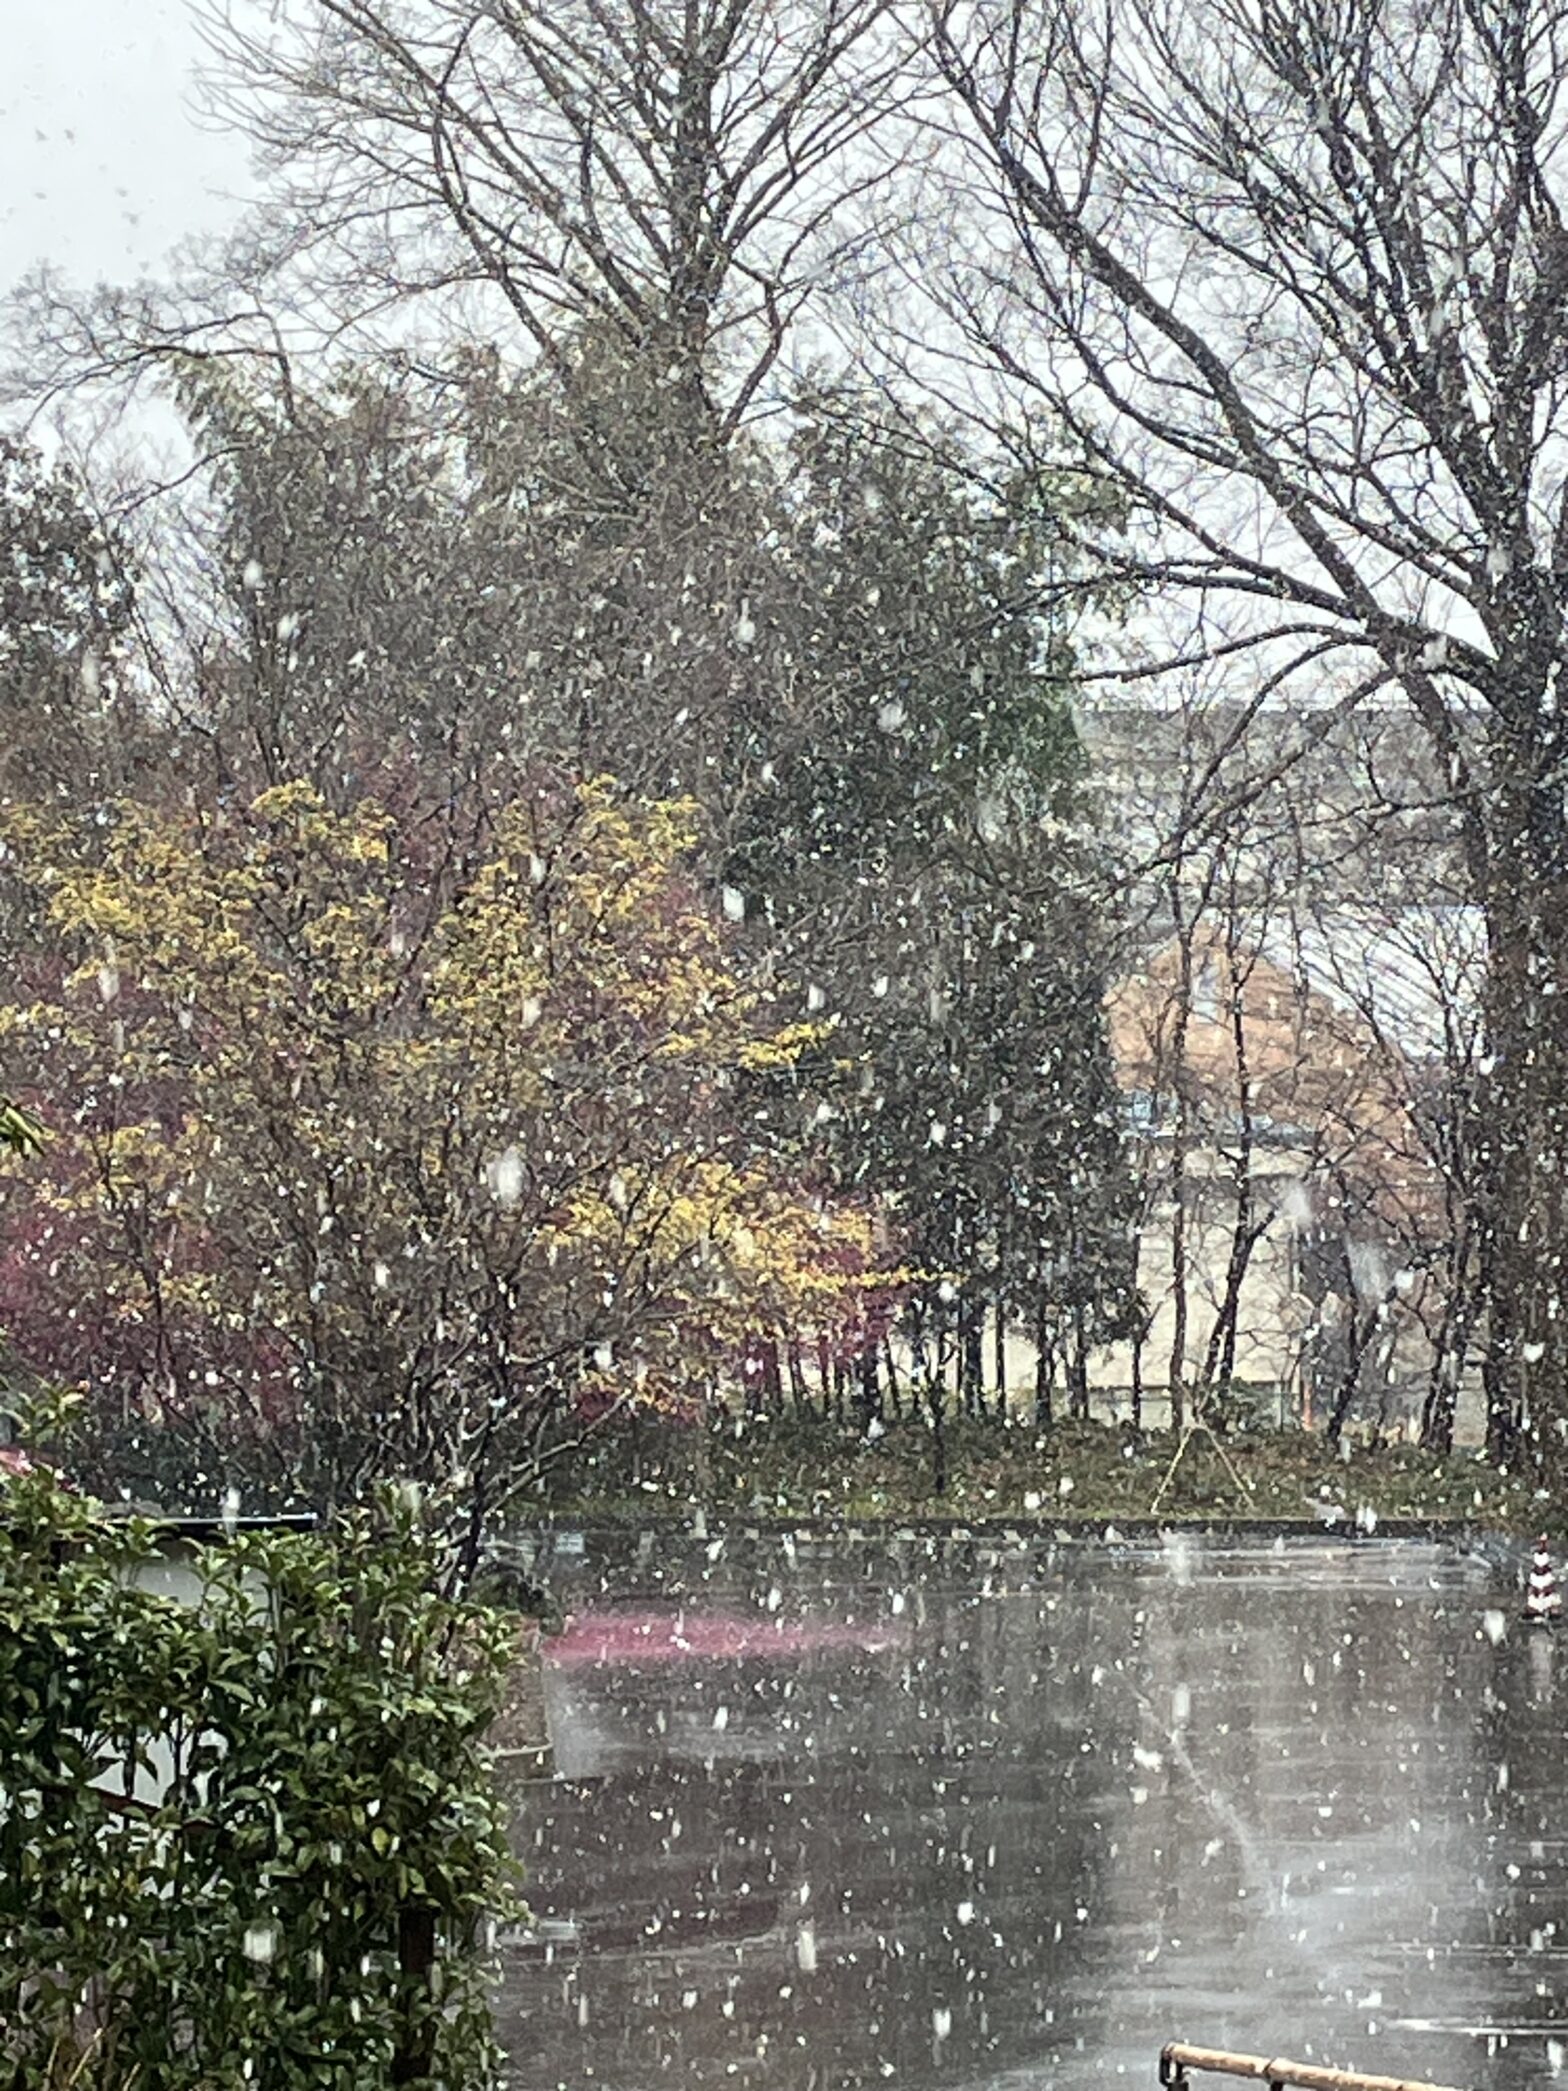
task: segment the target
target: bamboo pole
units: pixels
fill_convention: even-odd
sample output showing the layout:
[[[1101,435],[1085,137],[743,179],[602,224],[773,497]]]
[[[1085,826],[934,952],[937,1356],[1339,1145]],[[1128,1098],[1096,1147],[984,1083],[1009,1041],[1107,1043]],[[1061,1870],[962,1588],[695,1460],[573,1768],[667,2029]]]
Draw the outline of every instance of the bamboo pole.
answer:
[[[1269,2083],[1302,2087],[1302,2091],[1448,2091],[1448,2087],[1435,2086],[1414,2080],[1371,2075],[1274,2058],[1257,2057],[1172,2043],[1162,2049],[1160,2070],[1161,2084],[1176,2084],[1188,2070],[1218,2073]]]

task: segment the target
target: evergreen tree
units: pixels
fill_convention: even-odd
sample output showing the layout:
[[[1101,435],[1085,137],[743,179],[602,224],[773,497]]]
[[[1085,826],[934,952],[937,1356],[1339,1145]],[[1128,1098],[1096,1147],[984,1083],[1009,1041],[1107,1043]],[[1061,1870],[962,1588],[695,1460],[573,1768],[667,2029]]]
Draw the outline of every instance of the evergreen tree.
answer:
[[[910,1319],[932,1378],[954,1354],[968,1406],[980,1403],[981,1329],[987,1306],[1058,1350],[1065,1327],[1075,1363],[1120,1325],[1132,1302],[1133,1261],[1121,1128],[1101,1009],[1092,857],[1075,822],[1081,763],[1068,697],[1073,659],[1065,630],[1045,610],[1062,506],[1087,498],[1066,473],[1056,485],[987,482],[976,460],[929,434],[912,443],[885,421],[816,403],[808,406],[787,491],[797,644],[814,692],[813,733],[764,762],[773,788],[755,797],[728,871],[773,966],[838,1019],[831,1051],[820,1058],[812,1107],[841,1176],[890,1202],[916,1272]],[[754,765],[779,735],[759,707],[743,757]]]

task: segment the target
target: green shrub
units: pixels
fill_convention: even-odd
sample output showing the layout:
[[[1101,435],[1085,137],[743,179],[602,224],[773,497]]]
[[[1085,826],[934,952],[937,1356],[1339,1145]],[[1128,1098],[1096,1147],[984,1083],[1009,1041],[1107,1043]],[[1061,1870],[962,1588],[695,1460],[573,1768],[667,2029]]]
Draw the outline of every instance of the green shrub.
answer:
[[[489,1787],[481,1738],[496,1705],[516,1622],[432,1595],[432,1559],[409,1514],[364,1515],[324,1535],[268,1532],[197,1548],[188,1600],[142,1587],[162,1557],[154,1528],[108,1517],[40,1472],[0,1483],[0,2084],[13,2091],[70,2085],[89,2091],[378,2091],[382,2085],[477,2091],[497,2074],[486,1997],[488,1929],[507,1895],[501,1811]]]

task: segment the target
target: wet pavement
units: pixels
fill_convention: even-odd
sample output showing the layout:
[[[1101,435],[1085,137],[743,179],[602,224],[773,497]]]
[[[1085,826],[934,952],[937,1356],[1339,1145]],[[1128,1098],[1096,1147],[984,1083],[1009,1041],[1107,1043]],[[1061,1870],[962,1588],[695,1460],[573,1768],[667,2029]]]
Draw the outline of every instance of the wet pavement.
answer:
[[[1506,2091],[1553,2081],[1568,2047],[1568,1633],[1525,1629],[1510,1575],[1472,1553],[1409,1541],[952,1549],[913,1537],[903,1546],[710,1546],[674,1562],[662,1546],[563,1563],[574,1622],[547,1676],[560,1778],[518,1794],[515,1831],[537,1927],[507,1944],[501,2019],[517,2088],[764,2085],[769,2090],[1028,2091],[1154,2078],[1158,2047],[1171,2038]]]

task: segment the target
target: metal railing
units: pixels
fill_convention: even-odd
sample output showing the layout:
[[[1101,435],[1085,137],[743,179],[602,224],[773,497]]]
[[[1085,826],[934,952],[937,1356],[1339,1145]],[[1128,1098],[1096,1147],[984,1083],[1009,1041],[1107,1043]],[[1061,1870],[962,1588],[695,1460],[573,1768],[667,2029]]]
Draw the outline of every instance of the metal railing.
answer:
[[[1275,2058],[1258,2057],[1173,2043],[1162,2049],[1159,2067],[1160,2083],[1171,2091],[1189,2091],[1188,2070],[1241,2077],[1276,2087],[1295,2086],[1304,2091],[1451,2091],[1451,2087],[1434,2086],[1418,2080],[1366,2074]]]

